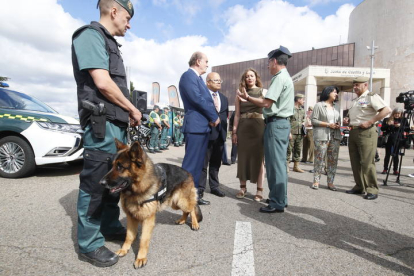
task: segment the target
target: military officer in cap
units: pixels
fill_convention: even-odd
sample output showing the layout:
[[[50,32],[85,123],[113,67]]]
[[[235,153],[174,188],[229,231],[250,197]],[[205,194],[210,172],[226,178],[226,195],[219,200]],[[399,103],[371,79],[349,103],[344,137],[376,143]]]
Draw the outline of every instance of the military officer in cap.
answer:
[[[380,96],[368,90],[368,77],[359,77],[354,79],[353,84],[353,89],[357,96],[349,110],[350,128],[349,143],[348,145],[352,170],[354,175],[355,185],[351,190],[345,192],[349,194],[366,194],[363,199],[372,200],[378,198],[378,188],[376,170],[374,159],[377,147],[377,141],[378,135],[375,123],[381,120],[389,114],[391,110]]]
[[[163,108],[163,114],[161,114],[160,118],[162,126],[161,137],[160,144],[160,148],[161,150],[165,150],[168,149],[168,140],[167,142],[168,136],[168,132],[170,128],[169,120],[169,116],[168,116],[170,108],[167,106]]]
[[[80,176],[80,183],[77,206],[78,220],[78,227],[77,231],[80,259],[99,267],[111,266],[118,261],[118,256],[104,246],[106,240],[115,239],[125,241],[126,231],[119,221],[119,194],[115,195],[109,193],[99,182],[112,166],[112,160],[116,150],[114,138],[126,143],[128,120],[134,125],[140,123],[141,117],[140,111],[128,100],[129,94],[124,65],[115,36],[123,36],[130,27],[129,21],[134,16],[134,10],[130,0],[100,0],[98,4],[100,12],[100,20],[79,28],[72,36],[72,60],[74,76],[77,84],[78,108],[81,125],[84,130],[84,166]],[[90,101],[99,111],[93,112],[81,104],[86,100]]]
[[[288,60],[291,56],[290,51],[281,45],[278,49],[271,51],[268,55],[268,66],[270,74],[273,75],[269,88],[266,94],[265,98],[250,98],[247,93],[238,92],[238,97],[243,101],[249,101],[255,105],[263,107],[263,113],[266,125],[264,134],[265,160],[266,170],[269,188],[269,205],[265,207],[260,208],[260,212],[269,213],[281,213],[288,204],[287,197],[287,180],[286,154],[289,141],[290,125],[288,118],[293,115],[294,101],[294,88],[292,80],[286,68]]]
[[[152,110],[149,115],[149,121],[150,121],[149,125],[151,130],[151,134],[149,148],[149,152],[152,153],[157,152],[161,152],[159,148],[159,135],[162,128],[161,124],[161,120],[159,114],[160,109],[158,105],[154,105]]]
[[[303,173],[304,171],[299,168],[299,162],[300,158],[303,139],[302,127],[304,126],[305,116],[305,112],[303,107],[305,100],[305,96],[302,94],[297,94],[294,98],[294,114],[289,118],[291,126],[291,137],[288,148],[287,155],[287,165],[288,163],[292,152],[294,164],[293,171]],[[288,172],[288,167],[287,170]]]

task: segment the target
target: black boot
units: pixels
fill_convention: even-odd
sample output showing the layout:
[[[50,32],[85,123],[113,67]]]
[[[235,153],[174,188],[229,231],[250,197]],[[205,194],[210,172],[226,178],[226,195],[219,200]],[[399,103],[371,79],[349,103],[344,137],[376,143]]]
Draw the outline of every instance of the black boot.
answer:
[[[86,261],[98,267],[106,267],[111,266],[118,262],[119,258],[120,257],[108,249],[104,246],[103,246],[101,247],[100,247],[94,251],[86,253],[79,253],[79,257],[82,261]]]
[[[198,205],[210,205],[210,202],[203,199],[203,194],[204,194],[203,192],[199,192],[198,195]]]

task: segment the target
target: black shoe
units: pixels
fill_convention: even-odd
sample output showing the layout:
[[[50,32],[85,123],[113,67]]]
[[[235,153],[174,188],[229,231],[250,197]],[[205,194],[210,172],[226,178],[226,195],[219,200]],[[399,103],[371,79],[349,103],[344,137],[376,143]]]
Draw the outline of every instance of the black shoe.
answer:
[[[178,144],[174,144],[174,147],[179,147],[179,145]]]
[[[378,198],[378,195],[376,194],[366,193],[368,194],[364,196],[364,199],[370,200],[374,200]]]
[[[103,246],[101,247],[100,247],[94,251],[86,253],[79,253],[79,259],[83,261],[86,261],[98,267],[106,267],[111,266],[118,262],[119,258],[120,257],[108,249],[104,246]]]
[[[302,160],[299,162],[303,163],[307,163],[307,161],[306,160]]]
[[[313,161],[308,161],[305,163],[312,164],[313,164]]]
[[[235,161],[231,161],[231,164],[235,164],[237,162]]]
[[[347,190],[346,193],[349,194],[364,194],[364,192],[363,191],[359,191],[351,189],[352,190]]]
[[[315,173],[315,170],[313,169],[308,171],[310,172],[308,173]]]
[[[385,169],[384,169],[381,174],[387,174],[387,170]]]
[[[158,149],[155,149],[156,154],[157,153],[161,153],[162,151]]]
[[[217,188],[218,189],[211,190],[211,194],[215,195],[219,197],[225,197],[225,196],[224,192],[223,192]]]
[[[222,163],[222,165],[225,165],[230,166],[232,164],[228,163]]]
[[[149,150],[149,153],[155,153],[154,150]]]
[[[204,198],[199,198],[197,202],[198,205],[210,205],[210,202],[203,199]]]
[[[375,158],[375,162],[379,162],[380,160],[380,158]]]
[[[267,204],[271,203],[270,202],[270,199],[266,199],[265,202]],[[288,204],[287,205],[286,203],[285,208],[288,208]]]
[[[278,209],[274,208],[269,205],[265,207],[261,207],[259,210],[259,212],[266,213],[282,213],[285,211],[282,209]]]
[[[111,234],[103,234],[104,237],[106,241],[115,241],[113,240],[120,241],[125,241],[126,237],[126,230],[127,229],[123,228],[122,229],[115,233]]]

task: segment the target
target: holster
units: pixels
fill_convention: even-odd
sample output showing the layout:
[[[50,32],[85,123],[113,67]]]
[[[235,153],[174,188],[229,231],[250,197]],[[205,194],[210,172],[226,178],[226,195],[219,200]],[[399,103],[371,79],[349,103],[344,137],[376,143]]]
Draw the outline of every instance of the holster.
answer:
[[[106,128],[106,116],[104,115],[93,115],[93,113],[90,117],[91,124],[93,132],[95,137],[101,139],[105,138]]]

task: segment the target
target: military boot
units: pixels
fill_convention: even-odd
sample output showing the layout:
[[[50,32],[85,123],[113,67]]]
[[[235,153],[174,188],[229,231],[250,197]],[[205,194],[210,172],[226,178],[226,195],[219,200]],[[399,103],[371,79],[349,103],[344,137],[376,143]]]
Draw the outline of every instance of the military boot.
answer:
[[[303,171],[303,170],[299,168],[299,163],[300,162],[296,161],[294,163],[293,171],[303,173],[306,171]]]

